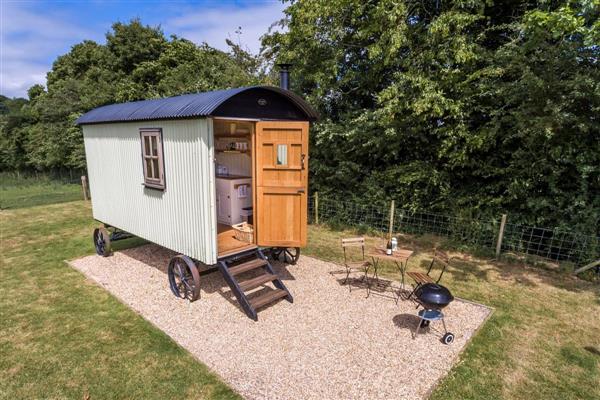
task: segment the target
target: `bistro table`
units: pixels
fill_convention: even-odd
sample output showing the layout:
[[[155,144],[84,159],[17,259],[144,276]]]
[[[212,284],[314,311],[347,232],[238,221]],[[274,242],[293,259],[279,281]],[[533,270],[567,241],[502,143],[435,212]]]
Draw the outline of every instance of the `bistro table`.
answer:
[[[368,252],[368,256],[372,257],[373,261],[373,276],[379,283],[378,270],[379,261],[391,261],[395,263],[401,275],[401,291],[398,292],[398,296],[395,303],[397,303],[400,298],[401,294],[405,289],[405,275],[407,268],[408,259],[412,256],[413,252],[412,250],[400,249],[393,251],[391,255],[386,254],[386,249],[380,248],[375,248]]]

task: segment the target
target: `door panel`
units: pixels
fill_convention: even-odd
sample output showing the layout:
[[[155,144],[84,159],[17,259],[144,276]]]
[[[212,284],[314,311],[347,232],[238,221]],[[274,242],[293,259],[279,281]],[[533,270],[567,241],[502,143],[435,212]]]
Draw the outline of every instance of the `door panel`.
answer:
[[[256,149],[255,172],[256,198],[255,217],[255,227],[258,245],[266,246],[301,247],[306,245],[307,215],[308,146],[308,122],[277,121],[257,122],[255,142]]]

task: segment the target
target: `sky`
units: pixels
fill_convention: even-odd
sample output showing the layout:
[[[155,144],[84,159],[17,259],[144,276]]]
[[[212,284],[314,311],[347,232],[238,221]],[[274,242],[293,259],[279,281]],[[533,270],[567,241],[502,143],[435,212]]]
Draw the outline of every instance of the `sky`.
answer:
[[[200,43],[205,42],[218,49],[227,50],[225,39],[230,38],[241,43],[254,53],[260,50],[260,38],[272,24],[282,18],[285,6],[279,0],[250,0],[230,1],[206,0],[202,1],[180,0],[128,0],[124,1],[110,0],[0,0],[0,94],[10,97],[27,97],[27,89],[37,83],[45,84],[45,77],[57,57],[68,52],[72,46],[87,38],[105,44],[105,35],[115,21],[126,22],[138,16],[144,24],[155,26],[160,25],[167,37],[172,34]],[[241,35],[236,34],[237,28],[241,27]]]

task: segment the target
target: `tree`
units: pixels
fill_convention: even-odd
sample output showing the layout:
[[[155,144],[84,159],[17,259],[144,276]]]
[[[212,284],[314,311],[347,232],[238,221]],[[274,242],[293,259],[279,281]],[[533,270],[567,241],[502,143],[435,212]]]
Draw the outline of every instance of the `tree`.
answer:
[[[598,122],[599,88],[598,2],[586,1],[527,2],[523,1],[406,1],[310,0],[292,3],[285,9],[284,31],[271,33],[263,39],[264,53],[271,62],[282,61],[295,63],[293,88],[317,106],[323,118],[312,134],[311,183],[315,191],[365,202],[394,198],[402,207],[495,216],[509,210],[513,221],[553,225],[577,225],[586,232],[597,232],[600,215],[600,184],[598,176],[600,135]]]
[[[258,66],[260,62],[253,62],[251,54],[244,54],[244,63],[239,63],[241,51],[235,48],[236,54],[224,53],[205,44],[199,46],[189,41],[175,37],[165,38],[160,28],[143,25],[140,20],[135,19],[126,24],[120,22],[113,24],[112,31],[107,33],[107,45],[102,45],[88,39],[73,46],[69,52],[57,58],[47,76],[47,90],[41,85],[34,85],[28,90],[29,100],[16,107],[17,100],[2,100],[2,130],[0,138],[0,167],[7,169],[35,168],[39,170],[62,169],[85,169],[85,159],[81,129],[74,125],[78,116],[91,109],[106,104],[255,84],[263,78],[260,72],[252,70],[252,65]]]
[[[117,22],[112,25],[112,32],[108,32],[106,36],[108,50],[115,56],[117,69],[127,74],[132,72],[136,67],[140,63],[157,59],[163,51],[167,43],[167,41],[160,27],[154,27],[144,26],[139,19],[134,19],[127,24]]]

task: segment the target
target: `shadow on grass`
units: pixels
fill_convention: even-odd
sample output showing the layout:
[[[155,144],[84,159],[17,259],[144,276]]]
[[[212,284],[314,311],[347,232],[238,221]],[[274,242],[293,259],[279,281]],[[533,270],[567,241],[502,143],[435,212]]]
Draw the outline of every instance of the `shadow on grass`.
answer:
[[[594,355],[600,357],[600,351],[597,347],[591,346],[585,346],[584,349]]]

